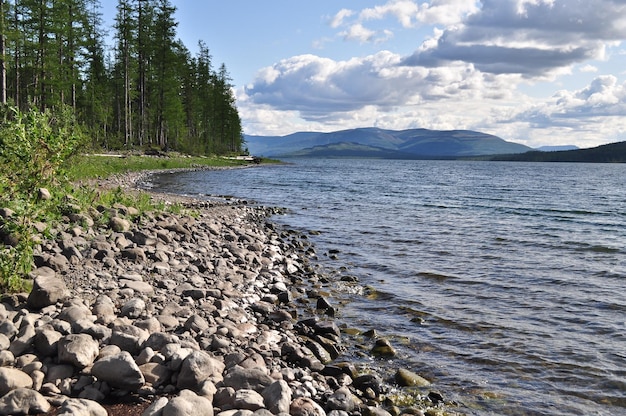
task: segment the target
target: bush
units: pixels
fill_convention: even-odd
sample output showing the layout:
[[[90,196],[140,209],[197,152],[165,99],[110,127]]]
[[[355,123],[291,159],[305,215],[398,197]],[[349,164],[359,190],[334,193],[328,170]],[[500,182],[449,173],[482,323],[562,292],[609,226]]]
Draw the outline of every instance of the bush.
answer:
[[[79,149],[86,144],[87,140],[69,108],[64,108],[54,113],[47,111],[42,113],[33,109],[23,114],[15,108],[6,107],[1,115],[0,128],[0,176],[3,180],[3,197],[19,198],[33,196],[34,192],[40,187],[48,185],[59,177],[62,164],[70,157],[78,153]]]

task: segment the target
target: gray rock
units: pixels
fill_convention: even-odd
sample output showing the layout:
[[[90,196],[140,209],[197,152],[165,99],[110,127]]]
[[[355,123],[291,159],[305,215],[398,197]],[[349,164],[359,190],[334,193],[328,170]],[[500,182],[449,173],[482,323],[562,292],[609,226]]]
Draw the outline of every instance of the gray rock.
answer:
[[[352,412],[355,406],[355,402],[352,394],[347,387],[342,387],[333,393],[328,399],[326,405],[328,409],[333,410],[340,410],[348,412]]]
[[[105,295],[101,295],[97,297],[97,298],[92,307],[92,313],[97,317],[96,322],[103,324],[108,324],[114,321],[116,317],[115,314],[115,306],[113,302],[109,296]]]
[[[30,308],[38,310],[47,306],[57,304],[55,303],[65,301],[69,296],[69,291],[64,281],[53,276],[39,275],[34,280],[32,289],[27,300],[27,304]]]
[[[39,187],[37,195],[39,200],[49,200],[53,197],[52,196],[50,192],[47,188],[42,188],[44,187],[40,188]]]
[[[197,395],[193,392],[189,390],[182,390],[179,394],[179,396],[173,398],[163,407],[162,416],[212,416],[214,415],[212,403],[206,398]]]
[[[47,372],[45,381],[50,382],[55,382],[72,377],[74,373],[74,367],[70,365],[66,364],[61,364],[59,365],[50,365]]]
[[[227,386],[232,387],[236,390],[245,389],[251,389],[261,393],[264,389],[275,381],[263,370],[256,368],[243,368],[239,366],[236,366],[229,370],[228,374],[224,378],[224,385]]]
[[[176,335],[164,332],[156,332],[151,334],[143,344],[143,348],[151,348],[155,351],[160,351],[165,345],[170,344],[180,344],[180,339]]]
[[[425,387],[430,386],[431,383],[427,380],[419,375],[409,370],[405,369],[398,369],[395,374],[394,378],[397,384],[401,386],[408,386]]]
[[[107,410],[98,403],[91,400],[79,398],[69,398],[63,402],[58,411],[57,416],[108,416]]]
[[[122,316],[128,317],[132,319],[135,319],[141,316],[144,311],[146,307],[146,302],[139,298],[132,298],[121,307],[120,314]]]
[[[12,341],[9,347],[9,351],[13,353],[17,357],[28,351],[32,348],[32,344],[36,334],[35,329],[32,323],[28,322],[24,322],[21,327],[18,334]]]
[[[306,397],[298,397],[291,402],[289,415],[294,416],[326,416],[326,414],[322,407],[310,398]]]
[[[131,223],[127,220],[119,217],[112,217],[109,222],[109,226],[113,231],[118,232],[124,232],[129,231],[131,227]]]
[[[123,288],[129,288],[140,294],[151,295],[154,293],[154,287],[150,284],[146,282],[140,281],[124,280],[120,280],[120,286]]]
[[[44,356],[52,357],[58,355],[58,342],[63,336],[61,333],[53,329],[52,326],[47,325],[37,329],[34,339],[34,345],[37,351]]]
[[[131,248],[125,249],[121,251],[121,255],[125,258],[132,260],[136,262],[142,262],[142,263],[147,261],[147,258],[144,250],[138,247],[134,248]]]
[[[129,353],[123,350],[121,353],[104,357],[95,362],[91,370],[92,375],[102,381],[106,382],[112,387],[125,390],[135,391],[142,387],[145,383],[145,379],[141,371]]]
[[[57,272],[63,271],[67,269],[69,265],[69,263],[66,257],[59,253],[51,256],[47,256],[44,261],[44,265],[52,269]]]
[[[98,355],[99,351],[99,343],[89,335],[85,334],[70,334],[60,339],[58,343],[58,356],[59,362],[71,364],[80,369],[90,366]]]
[[[187,389],[198,390],[204,380],[210,380],[214,382],[221,381],[225,366],[223,362],[203,351],[194,351],[186,357],[182,364],[178,377],[177,386],[180,389]]]
[[[292,392],[287,382],[283,380],[277,380],[263,390],[262,394],[266,408],[274,414],[283,413],[289,413],[290,406],[292,398]]]
[[[240,389],[242,390],[237,390],[235,394],[234,407],[238,409],[242,409],[254,411],[265,407],[264,403],[264,399],[262,395],[253,390],[247,389]]]
[[[149,407],[145,409],[141,416],[162,416],[162,411],[164,407],[168,404],[169,400],[167,397],[160,397],[154,401]]]
[[[42,394],[29,388],[18,388],[4,395],[0,400],[0,415],[36,414],[45,413],[49,411],[51,406]]]
[[[152,363],[150,362],[139,366],[139,368],[144,377],[145,381],[150,384],[155,388],[165,384],[169,382],[172,372],[167,366],[157,363]]]
[[[4,396],[6,394],[10,391],[21,388],[31,388],[33,384],[31,377],[26,373],[20,370],[14,368],[6,367],[2,367],[0,370],[0,396]]]
[[[148,339],[149,335],[147,331],[132,325],[119,325],[114,327],[111,337],[110,343],[119,347],[123,350],[128,352],[134,355],[138,354],[144,342]]]
[[[6,367],[2,367],[0,370],[0,396],[3,396],[9,392],[9,391],[21,388],[25,388],[30,389],[33,385],[33,381],[28,374],[16,368]]]
[[[2,334],[0,334],[0,351],[7,350],[10,346],[10,340],[6,335]]]

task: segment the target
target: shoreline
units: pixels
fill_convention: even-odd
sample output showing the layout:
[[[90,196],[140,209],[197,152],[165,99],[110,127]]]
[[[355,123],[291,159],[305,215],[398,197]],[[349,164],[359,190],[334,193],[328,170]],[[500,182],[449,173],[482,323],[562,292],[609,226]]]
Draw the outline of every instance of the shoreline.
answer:
[[[166,414],[247,415],[444,414],[440,394],[427,391],[430,383],[408,370],[397,371],[396,384],[425,389],[421,398],[401,409],[387,393],[387,382],[378,375],[360,371],[341,356],[348,346],[333,317],[335,308],[317,288],[322,277],[314,262],[315,251],[305,234],[274,225],[270,217],[282,211],[277,208],[250,206],[242,200],[233,203],[210,201],[140,189],[161,202],[182,204],[188,212],[136,214],[133,207],[117,206],[105,213],[111,217],[107,227],[96,226],[90,217],[67,221],[52,233],[56,238],[43,241],[36,253],[35,286],[30,295],[21,294],[5,297],[0,308],[0,342],[6,337],[9,345],[0,352],[3,368],[11,369],[9,376],[0,371],[0,386],[16,379],[7,391],[1,391],[0,411],[14,392],[33,396],[28,413],[47,413],[41,398],[60,414],[69,406],[102,408],[111,415],[133,414],[156,415]],[[132,193],[151,172],[136,172],[94,182],[94,187],[119,187]],[[394,348],[379,339],[370,355],[390,357]]]

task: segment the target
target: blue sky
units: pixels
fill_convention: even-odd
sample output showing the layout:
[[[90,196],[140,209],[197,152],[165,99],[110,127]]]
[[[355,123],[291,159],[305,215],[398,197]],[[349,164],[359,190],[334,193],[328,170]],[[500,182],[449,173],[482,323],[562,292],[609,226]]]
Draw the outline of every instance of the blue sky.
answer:
[[[204,40],[212,53],[215,67],[225,63],[232,77],[246,134],[282,135],[300,131],[331,131],[357,127],[457,129],[471,129],[498,135],[504,139],[533,146],[574,144],[584,148],[626,139],[626,4],[626,0],[332,0],[306,1],[284,0],[230,0],[226,1],[172,0],[177,9],[178,35],[190,50],[195,51],[198,40]],[[108,21],[114,14],[115,0],[105,0],[103,11]]]

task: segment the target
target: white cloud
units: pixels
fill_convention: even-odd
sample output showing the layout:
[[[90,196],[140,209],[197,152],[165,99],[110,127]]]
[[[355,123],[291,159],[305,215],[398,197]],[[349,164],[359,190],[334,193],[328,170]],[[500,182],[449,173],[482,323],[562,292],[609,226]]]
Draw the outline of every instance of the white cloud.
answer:
[[[593,73],[598,72],[598,68],[595,66],[588,64],[583,66],[579,69],[579,71],[585,73]]]
[[[345,31],[339,34],[346,40],[356,40],[363,43],[370,41],[375,37],[376,32],[365,28],[362,24],[358,23],[351,26]]]
[[[330,23],[331,28],[337,28],[343,25],[343,23],[347,18],[351,17],[354,13],[352,10],[346,9],[341,9],[333,18]]]

